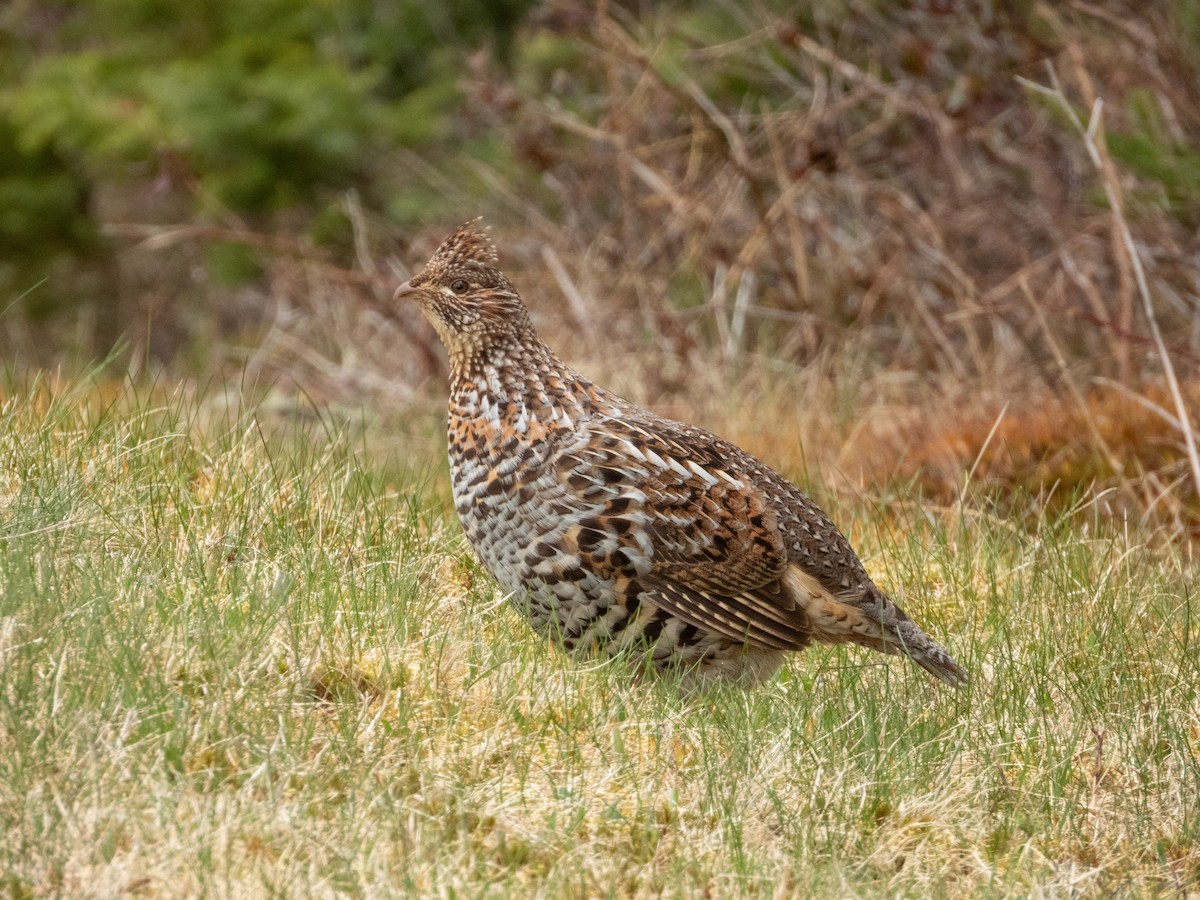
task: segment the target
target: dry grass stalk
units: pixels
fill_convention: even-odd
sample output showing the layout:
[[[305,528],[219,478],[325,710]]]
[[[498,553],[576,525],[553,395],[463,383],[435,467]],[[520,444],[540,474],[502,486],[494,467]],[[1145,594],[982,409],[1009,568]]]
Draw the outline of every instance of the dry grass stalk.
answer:
[[[1103,101],[1097,97],[1086,128],[1064,94],[1053,66],[1049,66],[1052,89],[1022,79],[1024,84],[1057,102],[1083,138],[1090,158],[1102,182],[1124,253],[1133,270],[1143,309],[1176,411],[1191,470],[1194,491],[1200,497],[1200,455],[1190,417],[1170,354],[1165,344],[1141,259],[1125,216],[1122,189],[1114,166],[1105,146],[1103,128]]]

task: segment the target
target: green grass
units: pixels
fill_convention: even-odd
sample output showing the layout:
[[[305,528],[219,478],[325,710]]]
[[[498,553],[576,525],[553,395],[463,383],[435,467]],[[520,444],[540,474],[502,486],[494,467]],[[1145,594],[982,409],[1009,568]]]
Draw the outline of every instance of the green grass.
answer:
[[[682,696],[672,682],[630,681],[621,665],[570,662],[530,635],[472,560],[445,508],[445,480],[426,451],[368,425],[273,419],[214,397],[82,380],[11,383],[0,406],[0,892],[12,897],[150,895],[585,895],[974,895],[1176,893],[1200,883],[1200,704],[1194,571],[1177,550],[1152,549],[1146,535],[1109,533],[1080,513],[1029,532],[977,511],[936,520],[858,505],[838,510],[874,573],[974,674],[968,690],[942,690],[913,666],[855,650],[809,650],[758,691]]]

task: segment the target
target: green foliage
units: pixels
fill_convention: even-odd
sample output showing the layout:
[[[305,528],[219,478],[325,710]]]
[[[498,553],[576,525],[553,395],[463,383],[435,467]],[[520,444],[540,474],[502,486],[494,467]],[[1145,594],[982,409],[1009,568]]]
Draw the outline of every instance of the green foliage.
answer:
[[[456,17],[417,1],[387,5],[393,16],[377,22],[375,5],[359,0],[322,4],[295,4],[287,0],[246,4],[229,2],[182,8],[149,0],[76,6],[59,34],[68,52],[38,57],[17,84],[3,91],[3,106],[18,130],[20,149],[29,154],[51,149],[78,162],[90,176],[128,171],[129,164],[143,164],[159,148],[181,155],[215,197],[240,212],[261,212],[309,199],[321,187],[342,187],[364,176],[376,140],[425,143],[446,134],[452,103],[456,54],[442,52],[447,45],[460,50],[501,28],[512,28],[517,5],[458,4]]]
[[[1111,155],[1142,178],[1159,185],[1173,214],[1186,224],[1193,226],[1200,222],[1200,153],[1192,147],[1178,142],[1171,135],[1160,106],[1152,94],[1143,90],[1131,90],[1127,105],[1131,125],[1128,132],[1110,132],[1105,135]]]
[[[159,124],[153,110],[137,97],[131,72],[114,59],[95,52],[83,52],[76,55],[47,57],[35,62],[27,72],[23,83],[3,93],[4,110],[18,131],[18,148],[28,154],[50,151],[88,166],[97,174],[117,160],[143,158],[153,149],[153,138]]]
[[[159,133],[173,148],[182,150],[218,199],[238,210],[261,211],[310,199],[317,188],[348,183],[354,176],[380,109],[369,100],[374,79],[370,73],[352,73],[315,59],[307,48],[296,47],[258,66],[235,42],[209,58],[177,62],[143,84],[146,101],[154,108],[163,125]]]
[[[1181,52],[1187,57],[1193,66],[1200,67],[1200,6],[1190,0],[1175,0],[1170,5],[1170,13],[1172,24],[1182,39],[1179,44]]]
[[[262,265],[254,251],[245,244],[221,241],[217,241],[208,245],[205,253],[206,269],[210,277],[218,284],[233,285],[247,282],[259,276],[262,271]]]
[[[199,5],[146,0],[63,0],[39,5],[42,16],[0,16],[0,125],[0,236],[0,246],[38,250],[0,271],[0,291],[11,294],[37,279],[50,262],[102,249],[85,199],[99,183],[134,186],[156,179],[198,187],[197,209],[214,201],[240,214],[260,217],[284,209],[319,203],[322,194],[357,186],[374,206],[389,192],[384,158],[394,146],[428,147],[451,136],[465,52],[484,42],[506,57],[515,27],[531,0],[429,4],[416,0],[331,0],[321,3],[220,0]]]
[[[18,146],[18,133],[12,123],[0,117],[0,242],[6,250],[0,258],[0,299],[20,293],[36,281],[47,277],[61,266],[63,259],[93,254],[99,245],[98,229],[87,215],[87,185],[69,170],[55,151],[47,147],[28,153]],[[35,301],[41,303],[46,293],[34,292]],[[44,302],[30,311],[45,311]]]
[[[1142,183],[1132,198],[1134,212],[1139,204],[1149,203],[1165,208],[1182,223],[1193,226],[1200,221],[1200,152],[1174,138],[1156,97],[1149,91],[1130,88],[1125,109],[1125,120],[1118,126],[1111,125],[1106,115],[1103,139],[1113,159],[1141,179]],[[1028,95],[1065,133],[1074,134],[1077,129],[1058,101],[1031,90]],[[1089,199],[1098,206],[1106,207],[1108,202],[1104,191],[1098,186],[1089,193]],[[1075,107],[1075,115],[1085,124],[1089,122],[1090,108]]]

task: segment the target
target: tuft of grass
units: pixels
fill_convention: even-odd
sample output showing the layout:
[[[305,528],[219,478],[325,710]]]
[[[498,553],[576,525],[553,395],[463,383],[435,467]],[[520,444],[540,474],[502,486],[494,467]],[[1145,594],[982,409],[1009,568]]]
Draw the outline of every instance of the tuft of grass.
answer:
[[[0,401],[0,882],[13,897],[52,894],[387,895],[914,894],[939,896],[1182,892],[1200,880],[1200,717],[1195,566],[1178,549],[1076,514],[1042,518],[1031,528],[962,504],[934,515],[908,502],[847,502],[837,512],[877,578],[971,670],[973,682],[962,692],[941,690],[911,666],[852,649],[812,649],[759,690],[682,695],[672,681],[632,680],[622,665],[568,661],[529,633],[471,558],[445,508],[445,481],[374,427],[295,417],[285,420],[216,393],[98,381],[10,378]]]

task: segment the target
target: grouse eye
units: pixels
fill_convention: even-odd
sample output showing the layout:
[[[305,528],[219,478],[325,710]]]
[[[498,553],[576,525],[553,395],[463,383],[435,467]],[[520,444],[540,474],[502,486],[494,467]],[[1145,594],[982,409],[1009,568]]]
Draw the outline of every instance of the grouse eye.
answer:
[[[457,294],[462,294],[467,290],[468,286],[467,282],[462,279],[456,279],[451,284],[452,291]]]

